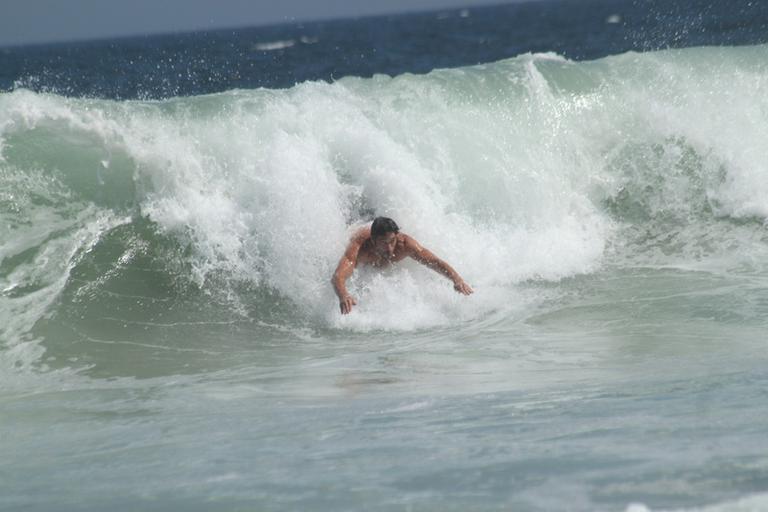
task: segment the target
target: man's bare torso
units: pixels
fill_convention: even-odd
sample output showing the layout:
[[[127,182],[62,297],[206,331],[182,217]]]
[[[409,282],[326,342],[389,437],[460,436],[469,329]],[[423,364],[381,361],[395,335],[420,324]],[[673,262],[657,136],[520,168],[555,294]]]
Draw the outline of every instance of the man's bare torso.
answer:
[[[387,267],[394,263],[401,261],[410,255],[407,242],[406,235],[402,233],[396,234],[396,242],[393,254],[389,257],[383,256],[376,252],[371,237],[370,228],[363,228],[355,234],[355,238],[359,236],[364,239],[358,253],[357,265],[364,264],[379,268]]]

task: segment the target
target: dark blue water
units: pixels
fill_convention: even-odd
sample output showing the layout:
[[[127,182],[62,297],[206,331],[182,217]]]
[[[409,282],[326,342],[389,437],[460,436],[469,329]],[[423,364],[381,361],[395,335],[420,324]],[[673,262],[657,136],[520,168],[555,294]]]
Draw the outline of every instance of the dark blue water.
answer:
[[[285,88],[307,80],[333,81],[345,76],[369,77],[375,74],[425,73],[433,69],[487,63],[529,52],[555,52],[570,59],[585,60],[628,51],[645,51],[674,47],[759,44],[768,41],[768,2],[751,0],[716,1],[712,0],[667,1],[663,0],[556,0],[335,21],[313,22],[169,35],[0,49],[0,91],[20,87],[69,95],[124,99],[197,95],[239,88]],[[292,45],[284,48],[262,49],[276,42]]]

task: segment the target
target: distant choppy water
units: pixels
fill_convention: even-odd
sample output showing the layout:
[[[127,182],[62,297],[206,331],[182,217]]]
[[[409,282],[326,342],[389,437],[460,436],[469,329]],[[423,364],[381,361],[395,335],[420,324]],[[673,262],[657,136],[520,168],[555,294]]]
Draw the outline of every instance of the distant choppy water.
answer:
[[[0,510],[736,510],[768,510],[767,335],[768,325],[768,3],[541,2],[537,3],[236,31],[0,50],[0,255]],[[391,215],[407,231],[454,265],[477,290],[470,299],[456,295],[446,280],[412,263],[382,274],[360,271],[350,285],[361,304],[342,319],[328,281],[352,226],[375,214]]]
[[[530,52],[553,52],[572,60],[594,59],[614,54],[689,46],[762,44],[768,41],[768,4],[762,1],[738,0],[725,2],[649,0],[622,1],[608,0],[560,0],[369,18],[209,32],[69,44],[0,49],[0,91],[18,87],[67,95],[122,99],[143,99],[206,94],[241,88],[286,88],[308,80],[335,80],[347,76],[370,77],[375,74],[426,73],[437,68],[450,68],[492,62]]]

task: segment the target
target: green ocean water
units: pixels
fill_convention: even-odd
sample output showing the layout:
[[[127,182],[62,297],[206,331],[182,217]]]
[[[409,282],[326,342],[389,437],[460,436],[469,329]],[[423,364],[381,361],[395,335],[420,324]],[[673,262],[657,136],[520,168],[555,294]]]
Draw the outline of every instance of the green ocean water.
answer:
[[[768,46],[632,53],[577,63],[552,54],[529,54],[491,64],[413,75],[305,83],[283,90],[256,89],[157,101],[123,101],[71,98],[21,89],[0,94],[0,465],[0,509],[14,510],[294,510],[456,510],[764,509],[768,470],[765,393],[768,218]],[[351,230],[374,214],[394,217],[405,231],[451,263],[477,291],[469,299],[454,293],[449,282],[412,262],[383,273],[359,271],[350,284],[360,306],[342,318],[328,281]]]

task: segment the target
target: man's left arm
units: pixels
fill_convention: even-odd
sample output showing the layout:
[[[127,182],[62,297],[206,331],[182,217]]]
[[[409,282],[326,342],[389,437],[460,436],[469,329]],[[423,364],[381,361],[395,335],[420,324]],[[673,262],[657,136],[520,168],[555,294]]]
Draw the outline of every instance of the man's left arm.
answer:
[[[454,290],[465,295],[469,295],[473,293],[472,289],[450,265],[427,249],[423,247],[413,238],[407,235],[403,235],[405,238],[405,243],[408,255],[420,263],[434,270],[450,279],[454,284]]]

